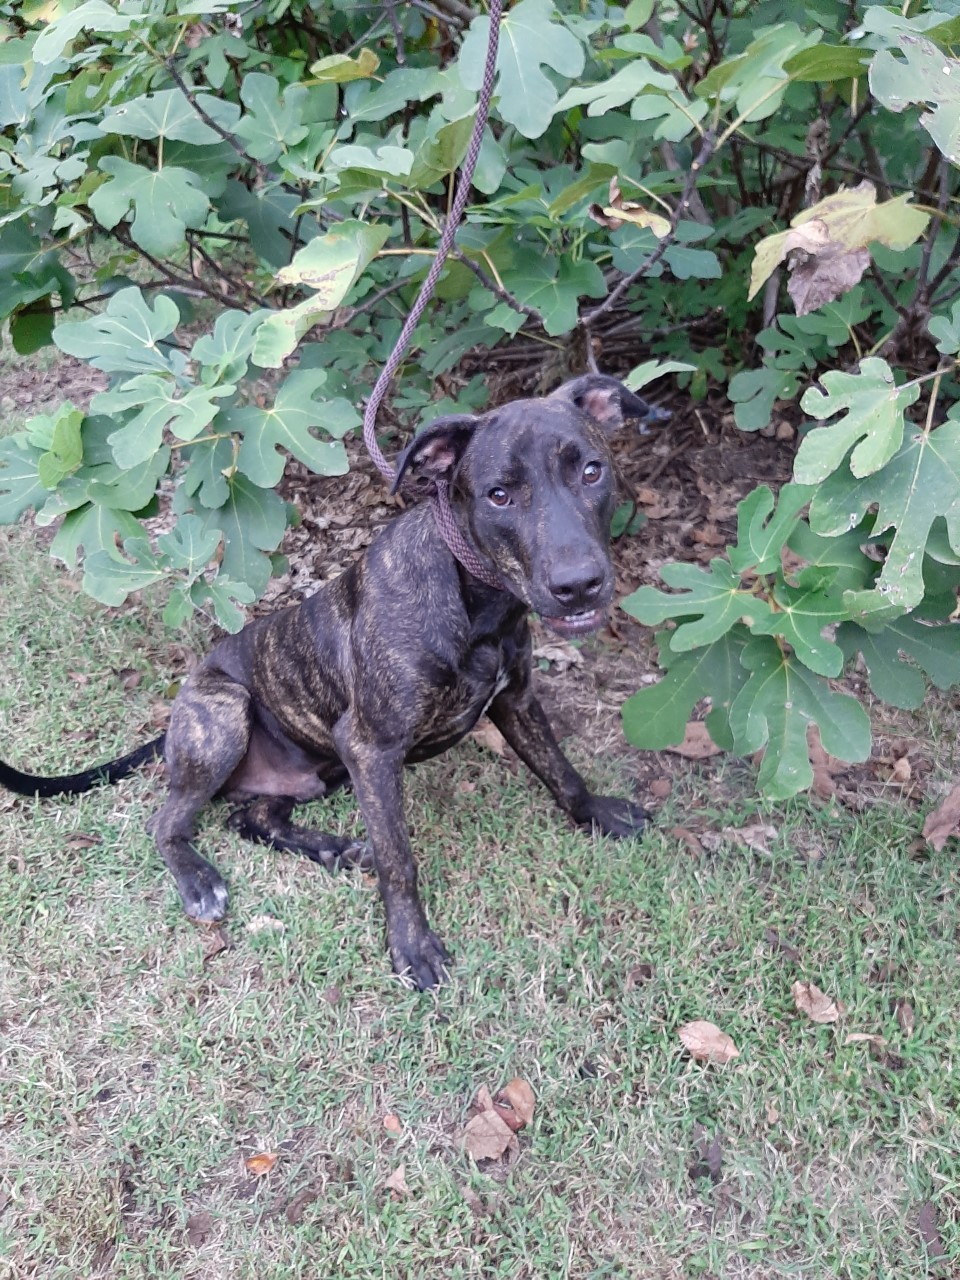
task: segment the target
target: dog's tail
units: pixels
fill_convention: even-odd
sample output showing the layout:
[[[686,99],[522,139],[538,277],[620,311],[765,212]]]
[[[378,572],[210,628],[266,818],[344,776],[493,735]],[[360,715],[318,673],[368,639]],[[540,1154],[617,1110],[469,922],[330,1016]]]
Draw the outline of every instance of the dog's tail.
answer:
[[[125,777],[146,762],[162,754],[165,734],[155,739],[118,758],[73,774],[57,776],[40,776],[22,772],[0,761],[0,785],[20,795],[35,795],[43,798],[63,794],[71,795],[83,793],[100,784],[113,783]]]

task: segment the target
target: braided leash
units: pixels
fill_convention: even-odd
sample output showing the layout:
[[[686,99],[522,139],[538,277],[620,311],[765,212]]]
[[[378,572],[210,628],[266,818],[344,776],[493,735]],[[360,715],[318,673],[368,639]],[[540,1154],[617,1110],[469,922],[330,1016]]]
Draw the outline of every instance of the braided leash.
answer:
[[[387,389],[405,354],[414,330],[433,294],[462,218],[481,146],[494,84],[503,0],[490,0],[488,41],[484,73],[472,134],[449,215],[446,221],[434,260],[394,348],[375,385],[366,407],[363,426],[363,439],[368,452],[381,473],[390,481],[395,478],[395,468],[385,457],[376,439],[376,417]],[[437,480],[433,508],[438,530],[454,556],[470,573],[491,587],[502,588],[503,584],[498,575],[482,561],[475,550],[467,541],[455,520],[449,500],[449,489],[446,480]]]

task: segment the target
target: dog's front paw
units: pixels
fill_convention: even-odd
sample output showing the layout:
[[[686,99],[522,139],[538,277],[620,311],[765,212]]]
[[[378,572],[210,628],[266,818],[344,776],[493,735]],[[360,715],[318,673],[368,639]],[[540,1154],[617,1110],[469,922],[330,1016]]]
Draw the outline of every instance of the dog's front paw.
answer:
[[[642,807],[628,800],[616,797],[590,796],[586,814],[582,820],[584,825],[591,826],[603,834],[616,838],[629,838],[637,836],[644,828],[650,816]]]
[[[419,991],[431,989],[448,981],[448,967],[452,959],[440,940],[426,925],[415,926],[404,925],[388,927],[388,941],[394,969],[402,977],[408,977]]]
[[[228,903],[228,890],[221,876],[213,866],[198,856],[189,867],[180,867],[174,874],[185,914],[193,920],[205,923],[217,922],[225,916]]]

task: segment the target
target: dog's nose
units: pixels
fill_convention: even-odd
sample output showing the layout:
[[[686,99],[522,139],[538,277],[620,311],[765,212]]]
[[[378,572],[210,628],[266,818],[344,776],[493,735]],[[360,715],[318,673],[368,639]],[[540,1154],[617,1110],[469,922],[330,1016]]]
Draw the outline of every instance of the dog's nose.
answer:
[[[593,562],[581,562],[580,564],[559,566],[550,576],[548,583],[549,589],[554,598],[563,606],[571,609],[584,608],[594,603],[601,593],[604,583],[604,575]]]

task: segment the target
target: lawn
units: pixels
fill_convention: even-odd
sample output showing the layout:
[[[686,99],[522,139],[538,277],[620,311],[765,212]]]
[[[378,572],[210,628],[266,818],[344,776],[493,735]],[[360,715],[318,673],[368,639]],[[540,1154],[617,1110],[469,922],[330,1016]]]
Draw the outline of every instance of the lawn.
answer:
[[[644,839],[620,844],[575,832],[516,763],[470,742],[409,775],[407,803],[429,916],[457,958],[451,984],[434,996],[414,994],[389,972],[377,889],[361,872],[332,876],[308,862],[244,844],[222,828],[223,807],[209,809],[199,843],[229,880],[233,912],[221,931],[189,924],[143,826],[163,787],[155,771],[71,801],[0,798],[0,1276],[49,1280],[167,1276],[185,1280],[480,1278],[487,1280],[951,1276],[960,1265],[957,992],[960,987],[957,842],[937,854],[918,840],[921,812],[896,790],[858,814],[832,801],[758,806],[748,765],[672,763],[673,790]],[[52,772],[101,760],[153,735],[204,631],[176,637],[163,628],[155,600],[109,611],[88,600],[23,530],[0,530],[0,755],[23,768]],[[533,1086],[537,1108],[514,1160],[477,1167],[460,1142],[478,1088],[496,1090],[513,1076]],[[623,747],[594,758],[585,738],[565,745],[589,776],[609,790],[633,791],[637,756]],[[702,1017],[722,1027],[740,1051],[726,1066],[694,1061],[677,1036],[682,1024]],[[933,782],[957,776],[956,742],[934,715],[913,725],[934,761]],[[810,980],[844,1007],[836,1023],[818,1025],[795,1009],[791,985]],[[349,794],[315,810],[330,830],[358,827]],[[709,835],[699,846],[674,834],[678,825]],[[385,1185],[402,1164],[406,1192]]]

